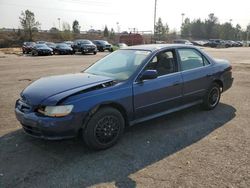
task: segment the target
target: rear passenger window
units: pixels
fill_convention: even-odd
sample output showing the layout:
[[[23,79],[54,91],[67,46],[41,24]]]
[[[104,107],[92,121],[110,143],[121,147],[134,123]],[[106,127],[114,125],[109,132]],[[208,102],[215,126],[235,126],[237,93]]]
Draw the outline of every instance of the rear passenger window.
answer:
[[[209,64],[209,62],[197,51],[193,49],[178,49],[178,52],[180,57],[181,69],[182,71],[187,70],[194,69],[200,67],[202,67]]]

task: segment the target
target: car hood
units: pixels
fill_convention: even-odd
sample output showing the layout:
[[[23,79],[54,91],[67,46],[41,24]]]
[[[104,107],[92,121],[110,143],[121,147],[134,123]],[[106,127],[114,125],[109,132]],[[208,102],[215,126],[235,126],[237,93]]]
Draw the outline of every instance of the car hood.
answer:
[[[37,105],[41,104],[47,99],[51,97],[55,100],[51,103],[56,103],[62,99],[68,96],[73,94],[98,85],[113,81],[113,80],[107,77],[89,74],[87,73],[78,73],[76,74],[70,74],[54,76],[46,77],[40,79],[32,83],[26,88],[22,91],[21,96],[22,100],[31,105]],[[54,104],[48,104],[51,105],[56,105]]]

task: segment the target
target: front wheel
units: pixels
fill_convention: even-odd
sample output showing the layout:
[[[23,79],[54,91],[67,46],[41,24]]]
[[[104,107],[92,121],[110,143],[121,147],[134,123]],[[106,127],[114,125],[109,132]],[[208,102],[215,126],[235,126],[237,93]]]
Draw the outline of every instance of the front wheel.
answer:
[[[114,145],[119,139],[123,133],[125,124],[124,119],[121,113],[117,110],[113,108],[109,107],[104,107],[106,108],[102,108],[95,113],[92,117],[87,124],[85,129],[83,131],[83,138],[87,146],[91,149],[97,150],[106,149]]]
[[[92,53],[95,55],[98,53],[95,51]]]
[[[213,83],[211,87],[209,89],[207,93],[204,98],[203,103],[203,107],[207,110],[211,110],[215,108],[218,104],[220,100],[221,93],[221,89],[219,85],[215,83]]]

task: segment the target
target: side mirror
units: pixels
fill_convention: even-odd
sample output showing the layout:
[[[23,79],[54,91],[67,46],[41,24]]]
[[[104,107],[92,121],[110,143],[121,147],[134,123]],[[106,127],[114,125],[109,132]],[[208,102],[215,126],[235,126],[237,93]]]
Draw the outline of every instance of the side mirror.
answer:
[[[140,78],[141,81],[145,80],[154,79],[158,77],[158,73],[157,70],[147,70],[145,71],[144,71]]]

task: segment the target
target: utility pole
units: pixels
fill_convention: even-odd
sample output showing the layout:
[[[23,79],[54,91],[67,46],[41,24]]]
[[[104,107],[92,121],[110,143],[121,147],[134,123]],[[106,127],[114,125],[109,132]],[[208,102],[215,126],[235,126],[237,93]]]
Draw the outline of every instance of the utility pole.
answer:
[[[157,4],[157,0],[155,0],[154,14],[154,33],[155,35],[155,31],[156,27],[155,29],[156,23],[156,14]]]
[[[185,13],[183,13],[181,14],[182,18],[182,26],[184,23],[184,19]]]
[[[59,26],[59,32],[61,29],[60,22],[60,18],[58,18]]]

